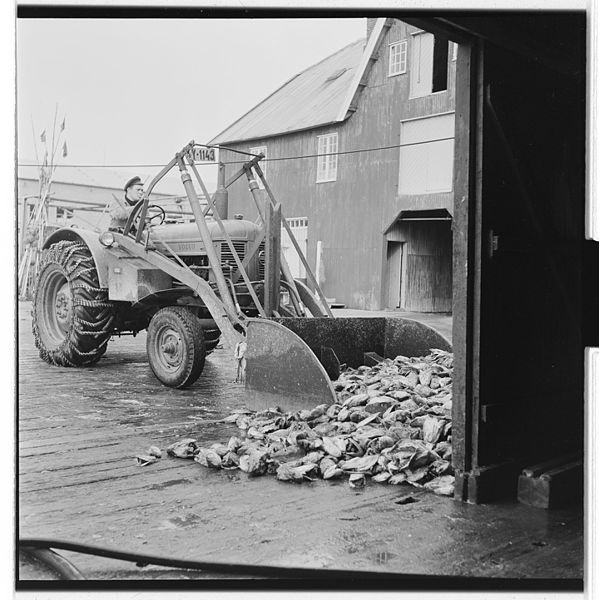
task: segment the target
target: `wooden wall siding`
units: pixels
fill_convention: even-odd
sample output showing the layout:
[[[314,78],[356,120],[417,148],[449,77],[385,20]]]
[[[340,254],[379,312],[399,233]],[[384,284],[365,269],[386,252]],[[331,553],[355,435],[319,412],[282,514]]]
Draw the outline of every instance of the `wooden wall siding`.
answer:
[[[452,283],[450,263],[451,257],[444,256],[408,254],[407,259],[406,303],[405,309],[410,311],[427,312],[451,312]]]
[[[449,252],[451,253],[452,234],[450,221],[413,221],[408,220],[404,221],[399,221],[389,231],[387,236],[389,241],[404,242],[408,244],[408,252],[413,254],[428,255],[437,255],[446,254],[449,247]]]
[[[399,145],[400,121],[406,118],[453,110],[453,91],[408,102],[409,74],[388,77],[388,42],[397,41],[407,25],[395,21],[382,45],[379,58],[373,67],[366,87],[360,97],[357,110],[343,123],[290,134],[228,145],[247,152],[251,146],[267,145],[268,152],[268,181],[282,207],[284,216],[307,216],[309,221],[308,260],[314,269],[317,241],[322,240],[325,278],[323,289],[326,296],[334,298],[350,307],[374,310],[385,307],[387,300],[382,278],[386,261],[384,231],[401,210],[453,208],[453,194],[422,196],[398,196],[399,147],[339,155],[336,182],[316,183],[317,157],[283,160],[273,159],[317,154],[317,136],[337,131],[339,152],[395,146]],[[229,189],[230,213],[241,213],[253,219],[255,215],[245,176]],[[221,150],[221,161],[243,161],[243,156]],[[455,62],[449,62],[449,86],[453,89]],[[227,165],[227,174],[231,175],[240,165]],[[408,37],[408,53],[411,43]]]

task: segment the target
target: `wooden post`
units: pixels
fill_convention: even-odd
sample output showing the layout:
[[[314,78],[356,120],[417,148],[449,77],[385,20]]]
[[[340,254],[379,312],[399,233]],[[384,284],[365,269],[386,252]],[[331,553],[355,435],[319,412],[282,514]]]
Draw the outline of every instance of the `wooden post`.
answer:
[[[267,317],[273,316],[273,311],[279,311],[280,281],[280,273],[281,263],[280,259],[281,237],[281,203],[271,204],[270,199],[267,198],[264,205],[265,209],[266,240],[265,249],[265,283],[264,306]]]
[[[473,501],[469,473],[478,466],[479,402],[480,341],[481,236],[482,222],[482,117],[484,48],[481,42],[461,44],[458,48],[458,57],[456,91],[456,124],[454,182],[453,291],[453,327],[454,371],[452,423],[453,431],[453,464],[456,474],[455,497],[464,501]]]
[[[25,247],[25,240],[28,222],[28,216],[27,212],[28,206],[28,197],[23,197],[22,212],[21,211],[20,227],[19,248],[18,257],[20,262],[23,258],[24,251]]]

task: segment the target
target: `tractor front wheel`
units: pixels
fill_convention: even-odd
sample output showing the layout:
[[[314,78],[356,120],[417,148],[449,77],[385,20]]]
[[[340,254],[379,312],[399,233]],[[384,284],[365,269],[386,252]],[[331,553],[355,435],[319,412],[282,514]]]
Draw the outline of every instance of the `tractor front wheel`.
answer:
[[[181,307],[165,307],[157,312],[151,319],[148,329],[147,340],[147,353],[150,366],[157,378],[166,386],[177,388],[185,388],[195,382],[200,375],[204,367],[206,352],[206,346],[202,327],[197,317],[188,309]]]
[[[114,307],[108,298],[107,290],[100,287],[96,266],[88,248],[84,243],[71,241],[59,241],[44,253],[33,301],[32,327],[36,346],[42,359],[50,364],[67,367],[89,366],[98,361],[104,353],[113,329]]]

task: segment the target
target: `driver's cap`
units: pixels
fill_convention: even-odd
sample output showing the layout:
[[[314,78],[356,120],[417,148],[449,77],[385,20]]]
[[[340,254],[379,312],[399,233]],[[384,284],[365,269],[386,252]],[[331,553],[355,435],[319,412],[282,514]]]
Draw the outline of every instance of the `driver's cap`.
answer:
[[[137,176],[136,176],[127,181],[127,182],[124,187],[125,192],[128,188],[133,186],[137,184],[141,184],[142,182],[141,178]]]

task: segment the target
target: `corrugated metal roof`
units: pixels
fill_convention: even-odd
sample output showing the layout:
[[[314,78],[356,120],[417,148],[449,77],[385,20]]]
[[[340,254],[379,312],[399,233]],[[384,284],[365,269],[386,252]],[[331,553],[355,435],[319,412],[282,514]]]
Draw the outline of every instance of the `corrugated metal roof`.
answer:
[[[359,64],[363,53],[365,40],[360,39],[295,76],[273,93],[213,139],[210,144],[222,144],[229,142],[256,139],[312,128],[335,122],[341,105],[352,82],[355,70]]]

